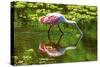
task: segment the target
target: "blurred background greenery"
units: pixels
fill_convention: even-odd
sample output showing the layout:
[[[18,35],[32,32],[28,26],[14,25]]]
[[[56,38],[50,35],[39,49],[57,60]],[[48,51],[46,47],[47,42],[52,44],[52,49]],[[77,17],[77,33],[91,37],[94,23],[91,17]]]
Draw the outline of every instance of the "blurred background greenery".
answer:
[[[20,2],[16,1],[11,3],[11,9],[14,10],[12,13],[13,14],[11,18],[11,19],[15,19],[13,20],[15,21],[10,23],[14,23],[14,56],[12,56],[14,61],[14,64],[18,65],[23,64],[33,64],[58,63],[72,62],[89,61],[97,60],[97,7],[95,6],[78,5],[74,5],[58,4],[44,3],[28,2]],[[57,12],[63,14],[68,20],[72,20],[77,22],[77,23],[81,29],[83,31],[84,35],[81,41],[77,46],[77,50],[74,50],[66,51],[64,55],[59,57],[49,57],[46,55],[41,54],[38,49],[39,43],[39,42],[44,41],[47,43],[48,43],[48,39],[47,35],[48,25],[44,25],[42,24],[38,21],[39,17],[53,12]],[[76,42],[78,38],[79,32],[72,27],[71,27],[66,24],[60,24],[61,28],[65,34],[63,36],[60,43],[62,47],[66,47]],[[55,25],[52,29],[50,34],[51,36],[52,41],[56,42],[58,40],[60,33],[57,27]]]

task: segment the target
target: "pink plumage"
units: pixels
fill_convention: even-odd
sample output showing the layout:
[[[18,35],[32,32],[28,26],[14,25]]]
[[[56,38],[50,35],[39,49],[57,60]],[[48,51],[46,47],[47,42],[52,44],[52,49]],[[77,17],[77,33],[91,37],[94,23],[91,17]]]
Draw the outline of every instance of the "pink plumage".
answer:
[[[45,24],[49,24],[54,25],[52,24],[57,24],[60,18],[57,16],[42,16],[40,20],[41,20],[41,23]]]

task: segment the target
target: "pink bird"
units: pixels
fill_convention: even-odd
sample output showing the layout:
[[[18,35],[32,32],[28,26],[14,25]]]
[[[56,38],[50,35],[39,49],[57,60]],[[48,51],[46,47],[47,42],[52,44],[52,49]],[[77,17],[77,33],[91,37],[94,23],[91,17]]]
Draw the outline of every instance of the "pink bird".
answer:
[[[82,31],[81,30],[78,26],[76,22],[74,21],[67,20],[62,14],[56,13],[50,13],[45,16],[40,17],[39,20],[40,22],[44,24],[48,24],[49,26],[48,33],[48,37],[50,41],[49,33],[52,26],[57,25],[61,33],[63,34],[63,33],[59,25],[61,23],[65,23],[69,25],[73,26],[77,29],[78,29],[80,33],[80,37],[76,43],[75,45],[77,45],[80,40],[82,39],[83,35]]]

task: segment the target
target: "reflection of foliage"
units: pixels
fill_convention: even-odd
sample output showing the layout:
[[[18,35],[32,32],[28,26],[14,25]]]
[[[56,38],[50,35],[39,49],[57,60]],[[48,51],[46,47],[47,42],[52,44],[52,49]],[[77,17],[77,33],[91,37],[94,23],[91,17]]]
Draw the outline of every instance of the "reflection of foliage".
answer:
[[[12,57],[14,58],[14,63],[17,64],[31,64],[36,61],[36,55],[33,49],[30,49],[26,50],[23,54],[22,56],[21,54],[22,58],[20,58],[17,56]]]
[[[26,63],[32,64],[33,58],[32,59],[34,52],[34,50],[33,49],[29,49],[25,51],[23,57],[22,57],[25,65],[26,64],[28,64]],[[34,58],[35,58],[35,57],[34,56]]]

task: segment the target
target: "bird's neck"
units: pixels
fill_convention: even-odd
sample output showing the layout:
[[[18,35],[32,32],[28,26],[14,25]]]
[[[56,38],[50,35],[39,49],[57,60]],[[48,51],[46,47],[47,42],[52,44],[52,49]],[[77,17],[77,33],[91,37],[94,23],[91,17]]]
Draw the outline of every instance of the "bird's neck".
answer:
[[[71,24],[69,23],[74,23],[74,21],[68,20],[67,19],[65,20],[67,24],[68,23]]]

